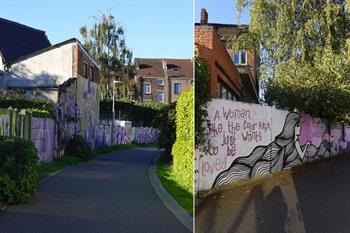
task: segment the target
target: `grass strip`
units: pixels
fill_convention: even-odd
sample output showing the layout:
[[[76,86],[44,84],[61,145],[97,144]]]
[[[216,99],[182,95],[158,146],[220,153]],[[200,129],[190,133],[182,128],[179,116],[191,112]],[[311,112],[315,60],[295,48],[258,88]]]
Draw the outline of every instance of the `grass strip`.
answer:
[[[167,191],[178,203],[180,205],[191,215],[193,216],[193,194],[192,194],[177,184],[176,179],[176,178],[171,172],[171,166],[163,162],[159,161],[158,160],[157,167],[157,174],[163,186]]]

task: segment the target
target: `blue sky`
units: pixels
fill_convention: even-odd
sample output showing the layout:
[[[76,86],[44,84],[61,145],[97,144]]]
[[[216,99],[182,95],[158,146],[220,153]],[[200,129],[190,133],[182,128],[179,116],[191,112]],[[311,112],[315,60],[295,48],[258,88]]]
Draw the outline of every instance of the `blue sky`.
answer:
[[[90,16],[96,15],[100,12],[110,12],[115,18],[125,29],[127,46],[131,48],[135,57],[191,58],[193,55],[193,4],[192,0],[0,0],[0,17],[14,21],[39,29],[44,30],[52,44],[60,42],[73,37],[80,39],[79,28],[85,24],[90,25],[94,22]]]
[[[235,4],[236,6],[236,1],[234,0],[195,0],[195,23],[200,22],[200,12],[201,8],[206,8],[206,9],[208,13],[208,19],[209,23],[219,23],[236,24],[240,23],[241,24],[249,24],[249,12],[248,10],[244,10],[241,17],[239,21],[238,20],[238,13],[237,15]]]

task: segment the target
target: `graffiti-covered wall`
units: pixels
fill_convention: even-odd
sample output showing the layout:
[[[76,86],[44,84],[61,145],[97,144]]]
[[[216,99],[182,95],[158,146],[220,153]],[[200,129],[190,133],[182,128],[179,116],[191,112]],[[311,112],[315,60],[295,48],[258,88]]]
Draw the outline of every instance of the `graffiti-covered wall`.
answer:
[[[155,128],[133,127],[128,127],[116,126],[114,127],[113,136],[112,135],[112,127],[109,125],[104,125],[100,124],[96,129],[95,136],[96,134],[95,146],[96,148],[100,147],[104,145],[110,145],[127,144],[133,142],[139,143],[141,144],[156,143],[158,139],[159,133],[160,135],[160,130]]]
[[[60,86],[58,106],[59,104],[59,114],[60,144],[63,145],[72,135],[77,134],[82,135],[90,145],[94,145],[95,139],[95,129],[99,123],[99,85],[84,77],[78,76],[78,78],[72,78],[70,79]]]
[[[37,118],[33,117],[31,123],[31,139],[34,143],[35,144],[38,151],[39,157],[39,161],[42,162],[50,162],[53,160],[55,152],[56,143],[56,139],[55,122],[53,119],[45,118]]]
[[[146,127],[141,127],[137,128],[133,128],[135,129],[133,138],[136,143],[144,144],[151,143],[155,143],[159,137],[160,131],[159,129]]]
[[[330,124],[329,121],[298,113],[278,110],[273,107],[223,100],[213,99],[207,107],[210,123],[208,131],[210,133],[207,150],[200,149],[196,151],[196,190],[199,191],[214,188],[278,171],[309,161],[350,151],[350,126],[342,124]]]

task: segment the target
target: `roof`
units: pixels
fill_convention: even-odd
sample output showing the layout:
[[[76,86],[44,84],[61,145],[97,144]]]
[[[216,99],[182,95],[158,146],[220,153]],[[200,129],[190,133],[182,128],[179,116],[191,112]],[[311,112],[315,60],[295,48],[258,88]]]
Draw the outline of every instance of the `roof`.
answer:
[[[162,59],[139,58],[138,58],[136,58],[135,57],[134,62],[137,68],[137,75],[140,75],[144,77],[164,77],[165,75],[163,68],[163,66]]]
[[[34,52],[41,49],[51,46],[51,44],[46,35],[45,31],[40,30],[29,27],[25,25],[14,22],[6,19],[0,18],[0,52],[5,62],[10,62],[18,58]]]
[[[100,67],[96,62],[88,53],[78,39],[74,38],[72,38],[64,41],[50,46],[36,51],[32,53],[22,56],[10,62],[10,64],[18,63],[19,62],[29,58],[33,57],[51,50],[71,43],[77,43],[82,50],[91,60],[97,68],[101,68]]]
[[[211,23],[203,24],[197,23],[194,25],[199,26],[211,26],[215,28],[219,37],[221,40],[225,40],[237,33],[243,30],[247,30],[248,29],[248,25],[242,24],[227,24],[215,23]]]
[[[165,77],[165,71],[168,77],[181,78],[179,77],[188,78],[193,78],[193,65],[191,59],[178,59],[158,58],[135,58],[134,62],[137,68],[137,75],[145,77]],[[166,72],[163,67],[163,64],[167,66]]]
[[[167,66],[167,73],[169,77],[180,77],[193,78],[193,67],[192,60],[190,59],[162,59],[166,62]],[[172,68],[181,68],[179,69],[174,69]]]

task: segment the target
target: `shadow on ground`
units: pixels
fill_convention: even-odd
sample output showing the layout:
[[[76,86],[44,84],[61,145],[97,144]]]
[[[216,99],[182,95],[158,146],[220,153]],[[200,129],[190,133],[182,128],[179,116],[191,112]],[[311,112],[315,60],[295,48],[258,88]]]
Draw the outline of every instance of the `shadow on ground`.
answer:
[[[345,156],[340,158],[317,161],[290,169],[262,179],[256,180],[230,188],[226,188],[200,198],[200,203],[196,208],[196,232],[256,232],[260,233],[307,232],[315,233],[330,232],[350,232],[350,202],[347,201],[350,195],[350,156]]]

